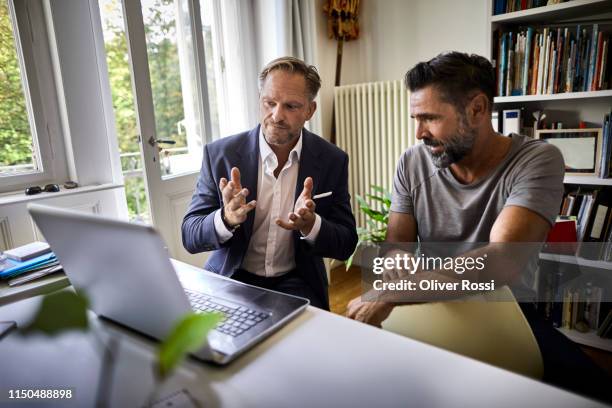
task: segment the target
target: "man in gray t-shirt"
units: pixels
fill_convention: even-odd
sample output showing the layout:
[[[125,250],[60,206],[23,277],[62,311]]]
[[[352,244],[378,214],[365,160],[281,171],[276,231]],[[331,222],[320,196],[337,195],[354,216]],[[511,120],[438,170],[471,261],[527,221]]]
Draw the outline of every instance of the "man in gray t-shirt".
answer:
[[[552,225],[559,211],[559,205],[563,190],[563,160],[557,148],[547,143],[513,133],[510,137],[510,147],[504,158],[490,173],[468,184],[461,183],[453,174],[450,168],[438,168],[433,164],[427,144],[419,144],[408,149],[399,160],[393,184],[391,212],[412,215],[417,222],[417,235],[422,241],[437,242],[489,242],[492,227],[503,209],[510,206],[522,207],[536,213]]]
[[[410,114],[416,121],[416,138],[424,142],[409,149],[400,158],[394,180],[392,203],[387,233],[387,242],[443,242],[463,243],[468,242],[503,243],[522,242],[543,242],[557,215],[563,192],[564,163],[561,153],[554,146],[519,135],[505,137],[494,131],[490,120],[496,84],[494,69],[488,60],[480,56],[451,52],[418,64],[406,74],[405,82],[410,91]],[[347,316],[379,327],[396,304],[381,301],[366,302],[357,297],[348,306]],[[512,283],[524,288],[530,284],[514,270],[498,278],[497,284]]]

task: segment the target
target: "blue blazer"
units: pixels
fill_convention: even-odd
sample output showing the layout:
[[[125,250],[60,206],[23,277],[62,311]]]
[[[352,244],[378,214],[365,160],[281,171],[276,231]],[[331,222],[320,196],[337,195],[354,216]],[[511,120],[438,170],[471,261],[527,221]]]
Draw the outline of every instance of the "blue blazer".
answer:
[[[182,224],[183,246],[191,253],[214,251],[204,268],[225,276],[231,276],[241,265],[250,241],[256,209],[250,212],[246,220],[230,240],[220,244],[214,226],[214,212],[222,206],[222,198],[218,183],[222,177],[229,179],[232,166],[241,170],[241,184],[250,191],[248,201],[256,198],[259,167],[259,125],[252,130],[218,140],[205,146],[201,170],[191,202]],[[322,218],[321,229],[313,246],[301,239],[299,231],[293,231],[296,269],[328,308],[327,276],[322,258],[326,257],[345,260],[354,252],[358,239],[348,191],[348,155],[331,143],[303,129],[302,136],[302,149],[295,195],[296,200],[302,190],[305,178],[311,176],[314,182],[313,195],[332,190],[332,195],[316,201],[316,212]]]

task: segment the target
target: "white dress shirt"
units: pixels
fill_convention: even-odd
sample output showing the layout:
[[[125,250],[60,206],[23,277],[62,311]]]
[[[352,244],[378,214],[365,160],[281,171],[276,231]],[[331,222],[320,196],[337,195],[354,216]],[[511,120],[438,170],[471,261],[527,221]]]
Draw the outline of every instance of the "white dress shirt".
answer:
[[[260,129],[259,138],[259,164],[256,207],[252,235],[242,265],[242,269],[261,276],[269,277],[280,276],[295,268],[295,251],[293,237],[293,231],[283,229],[274,222],[278,218],[288,221],[288,214],[296,209],[294,201],[302,146],[302,134],[295,146],[291,151],[288,159],[277,178],[273,175],[278,163],[277,157],[265,140],[263,133]],[[220,208],[214,215],[215,229],[220,242],[224,243],[232,237],[233,233],[226,228],[221,217]],[[315,241],[321,226],[321,217],[315,213],[315,223],[310,233],[302,238],[312,245]]]

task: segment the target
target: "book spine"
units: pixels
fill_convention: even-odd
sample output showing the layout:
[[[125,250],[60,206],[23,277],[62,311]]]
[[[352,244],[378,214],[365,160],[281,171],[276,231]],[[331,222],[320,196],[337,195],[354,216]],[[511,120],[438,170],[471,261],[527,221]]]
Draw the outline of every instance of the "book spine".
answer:
[[[573,88],[573,78],[575,70],[574,64],[576,53],[576,44],[573,39],[571,42],[571,50],[568,62],[568,68],[567,72],[566,81],[565,92],[572,92]]]
[[[608,57],[609,40],[607,39],[603,41],[602,60],[601,72],[599,82],[598,89],[604,89],[607,87],[606,84],[607,61]]]
[[[505,95],[510,96],[512,88],[513,69],[514,59],[514,49],[513,32],[508,32],[508,38],[507,45],[508,49],[507,64],[505,90]]]
[[[550,37],[551,36],[547,35],[545,41],[546,41],[545,48],[545,53],[544,62],[543,66],[544,70],[542,81],[542,88],[541,93],[546,95],[547,91],[548,78],[549,72],[550,46]]]
[[[600,30],[598,37],[597,44],[597,50],[595,62],[595,68],[593,77],[591,85],[591,89],[595,91],[599,89],[599,78],[600,74],[602,57],[603,47],[603,34]]]
[[[546,30],[545,28],[540,37],[539,51],[538,72],[537,82],[536,89],[536,94],[542,94],[542,84],[543,76],[544,62],[546,50],[545,46],[546,40]]]
[[[588,74],[585,89],[586,92],[592,90],[591,86],[593,82],[596,60],[597,49],[598,31],[598,24],[593,24],[590,50],[588,62]]]
[[[523,77],[522,92],[523,96],[528,94],[528,90],[530,74],[530,68],[531,64],[530,63],[532,55],[531,51],[533,46],[532,44],[533,40],[534,31],[533,27],[528,27],[527,34],[525,52],[523,71],[524,76]]]
[[[533,95],[537,94],[537,84],[538,72],[539,60],[540,48],[539,44],[540,34],[537,34],[534,40],[534,53],[533,51],[532,73],[530,83],[530,89],[529,93]]]
[[[503,33],[501,43],[501,56],[500,71],[498,87],[499,88],[498,93],[499,96],[505,96],[505,78],[507,67],[507,37],[508,37],[507,33]]]
[[[562,72],[563,58],[563,42],[564,42],[562,29],[560,27],[557,31],[557,41],[556,45],[557,49],[557,53],[555,61],[556,65],[553,84],[553,93],[558,93],[559,91],[560,76]]]
[[[569,29],[566,27],[563,34],[563,54],[561,58],[562,62],[561,67],[561,71],[559,77],[559,88],[558,92],[566,92],[566,82],[567,74],[569,67],[569,61],[571,49],[570,46],[570,38]]]

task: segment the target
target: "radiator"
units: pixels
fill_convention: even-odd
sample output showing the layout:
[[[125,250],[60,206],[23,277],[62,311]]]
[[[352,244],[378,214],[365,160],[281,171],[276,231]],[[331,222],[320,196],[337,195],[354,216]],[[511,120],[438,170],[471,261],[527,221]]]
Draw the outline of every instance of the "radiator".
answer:
[[[363,197],[379,210],[380,204],[367,199],[366,194],[372,193],[370,185],[378,185],[391,191],[394,172],[399,157],[407,148],[416,142],[414,134],[414,120],[410,118],[408,92],[401,81],[386,81],[342,86],[334,88],[334,99],[337,146],[349,154],[349,189],[351,194],[352,206],[358,226],[363,227],[367,225],[364,214],[360,212],[356,195]]]

